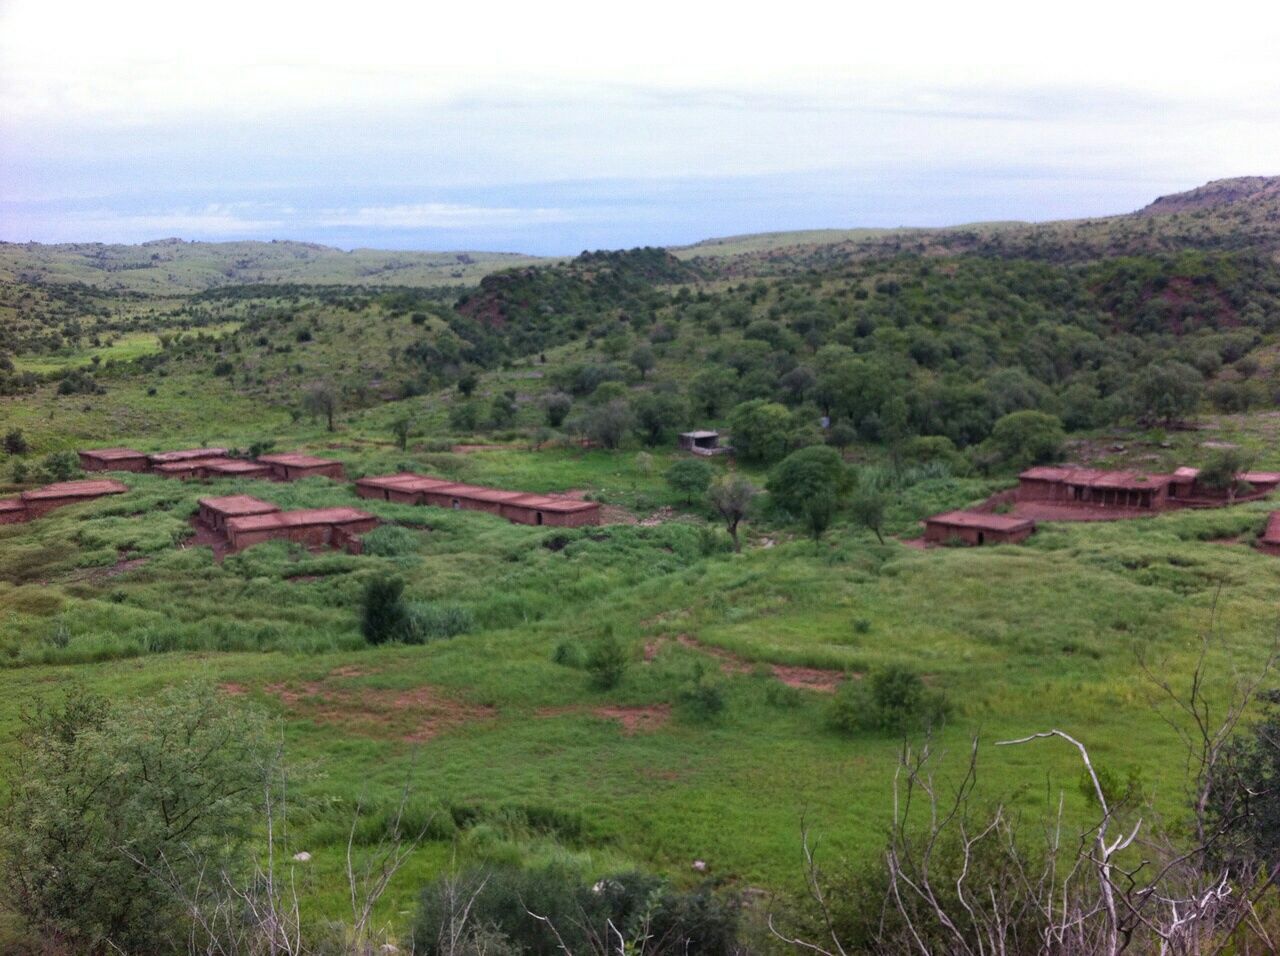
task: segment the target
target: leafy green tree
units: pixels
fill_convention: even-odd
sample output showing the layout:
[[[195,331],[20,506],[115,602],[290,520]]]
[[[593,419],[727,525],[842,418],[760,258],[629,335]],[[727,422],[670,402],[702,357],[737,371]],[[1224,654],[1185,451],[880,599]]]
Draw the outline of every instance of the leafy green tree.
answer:
[[[585,665],[592,678],[593,683],[602,690],[614,689],[622,682],[630,663],[629,655],[625,646],[613,635],[612,631],[608,631],[597,640],[588,653]]]
[[[682,495],[687,505],[691,503],[695,497],[706,493],[712,481],[713,469],[709,463],[695,458],[688,458],[674,463],[665,473],[666,482],[676,493]]]
[[[15,428],[6,433],[4,440],[4,447],[6,452],[11,455],[22,455],[28,452],[29,446],[22,430]]]
[[[687,414],[687,408],[681,396],[669,391],[658,391],[642,394],[637,397],[631,405],[636,429],[647,446],[655,446],[662,443],[664,436],[681,423]]]
[[[491,428],[503,428],[508,427],[514,422],[518,412],[516,394],[513,390],[506,390],[492,399],[489,420]]]
[[[786,406],[760,399],[756,399],[737,405],[729,415],[730,426],[735,454],[744,461],[768,463],[779,460],[786,454],[793,431],[792,417]]]
[[[583,421],[583,428],[587,436],[602,447],[612,450],[619,448],[634,421],[629,405],[624,399],[616,399],[603,405],[590,409]]]
[[[733,542],[735,552],[740,552],[739,525],[747,516],[750,508],[759,491],[749,480],[735,472],[721,476],[713,481],[708,491],[708,497],[712,505],[726,523],[726,528]]]
[[[647,344],[640,344],[633,349],[629,358],[632,365],[640,373],[642,381],[647,377],[647,373],[656,366],[656,358],[653,348]]]
[[[859,489],[851,499],[849,509],[854,520],[875,534],[880,544],[884,544],[883,530],[886,514],[887,502],[883,493],[867,489]]]
[[[832,491],[822,490],[810,496],[803,504],[803,516],[806,529],[816,544],[820,541],[823,535],[829,528],[833,522],[838,509],[838,504],[836,496]]]
[[[457,389],[463,396],[469,398],[474,392],[479,383],[479,379],[474,370],[468,370],[461,375],[457,382]]]
[[[380,575],[368,581],[363,594],[361,608],[361,628],[366,641],[371,644],[379,644],[400,639],[405,633],[408,621],[408,608],[403,598],[404,582],[399,577]]]
[[[195,682],[163,690],[157,696],[113,702],[73,687],[59,703],[39,703],[24,717],[8,773],[8,795],[0,815],[0,892],[6,905],[54,952],[95,954],[185,951],[183,914],[157,873],[193,886],[200,872],[215,873],[238,862],[268,761],[266,726],[260,714],[233,703],[209,684]]]
[[[1223,448],[1215,451],[1200,470],[1197,481],[1208,488],[1227,492],[1229,499],[1234,499],[1235,495],[1241,491],[1244,484],[1238,476],[1249,469],[1250,459],[1240,448]]]
[[[815,497],[828,496],[832,499],[832,508],[836,506],[840,497],[848,490],[852,477],[839,452],[828,446],[812,446],[792,453],[771,470],[766,486],[774,507],[795,516],[805,516],[807,503]]]
[[[997,421],[991,434],[990,441],[1005,463],[1016,468],[1021,468],[1053,461],[1060,457],[1065,437],[1061,421],[1055,416],[1032,410],[1023,410],[1006,415]]]
[[[406,450],[409,437],[412,425],[412,420],[407,416],[400,416],[392,422],[391,429],[396,441],[397,447],[402,451]]]
[[[313,385],[305,394],[303,400],[304,409],[314,418],[322,417],[326,420],[327,430],[331,432],[335,431],[335,418],[339,405],[339,397],[336,389],[331,383],[321,382]]]
[[[689,384],[688,390],[690,398],[698,412],[708,416],[716,416],[733,401],[737,391],[737,377],[730,369],[714,366],[703,369],[694,375]]]
[[[546,397],[543,404],[547,425],[553,428],[560,428],[564,422],[572,408],[572,398],[563,392],[554,392]]]
[[[1184,421],[1196,412],[1202,399],[1203,381],[1200,372],[1193,367],[1177,361],[1168,361],[1145,366],[1135,376],[1131,389],[1134,412],[1141,421],[1148,424],[1161,423],[1167,425]]]

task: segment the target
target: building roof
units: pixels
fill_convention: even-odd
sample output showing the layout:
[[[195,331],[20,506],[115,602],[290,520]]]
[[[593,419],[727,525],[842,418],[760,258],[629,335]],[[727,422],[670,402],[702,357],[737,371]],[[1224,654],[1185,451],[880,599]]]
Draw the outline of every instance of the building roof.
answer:
[[[1241,480],[1251,484],[1280,484],[1280,473],[1274,472],[1248,471],[1236,476],[1238,480]]]
[[[0,498],[0,512],[8,512],[25,510],[25,505],[21,498],[14,497],[8,498]]]
[[[128,488],[120,482],[108,479],[91,479],[56,483],[23,492],[21,496],[23,500],[42,500],[75,497],[89,498],[126,492]]]
[[[225,456],[229,449],[217,447],[189,449],[149,454],[148,459],[155,465],[197,459],[204,459]]]
[[[199,499],[199,506],[230,516],[252,515],[276,512],[280,510],[276,505],[248,495],[231,495]]]
[[[1198,468],[1184,466],[1177,468],[1172,474],[1172,478],[1180,480],[1193,480],[1199,477],[1200,471]]]
[[[409,491],[424,491],[455,484],[446,480],[425,477],[411,473],[400,473],[395,475],[383,476],[373,476],[357,479],[356,485],[361,486]]]
[[[242,473],[267,469],[267,465],[258,462],[239,459],[212,459],[201,463],[201,466],[213,471],[228,473]]]
[[[230,518],[227,526],[234,531],[251,531],[278,528],[303,527],[317,525],[336,525],[371,520],[376,520],[375,516],[357,509],[345,507],[308,509],[243,516]]]
[[[1005,515],[958,510],[935,515],[926,519],[926,523],[1000,532],[1012,532],[1036,527],[1035,522],[1031,519]]]
[[[683,433],[681,433],[681,437],[696,439],[718,437],[720,432],[712,430],[696,430]]]
[[[284,453],[278,454],[260,455],[257,460],[264,463],[305,468],[337,465],[342,463],[334,460],[320,458],[298,453]]]
[[[217,456],[211,456],[203,458],[193,458],[163,462],[155,465],[153,470],[162,474],[174,472],[183,472],[216,465],[227,465],[236,460]]]
[[[536,494],[522,491],[498,489],[408,473],[358,479],[357,484],[377,488],[389,488],[405,491],[426,491],[461,499],[503,504],[535,510],[569,513],[598,509],[597,503],[559,495]]]
[[[1166,474],[1148,474],[1125,470],[1115,471],[1057,466],[1038,466],[1022,472],[1018,477],[1023,480],[1033,480],[1067,484],[1103,489],[1128,490],[1156,490],[1169,484],[1173,476]]]
[[[98,458],[109,461],[142,458],[146,457],[144,453],[128,448],[119,447],[115,448],[80,450],[79,454]]]
[[[1274,511],[1270,513],[1266,527],[1260,539],[1262,542],[1270,544],[1280,544],[1280,511]]]

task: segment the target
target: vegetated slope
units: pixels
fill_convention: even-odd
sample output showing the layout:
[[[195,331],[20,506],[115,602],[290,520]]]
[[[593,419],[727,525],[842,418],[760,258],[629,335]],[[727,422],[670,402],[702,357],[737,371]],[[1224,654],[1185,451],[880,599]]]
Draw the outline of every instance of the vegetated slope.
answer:
[[[289,241],[191,242],[173,238],[143,243],[139,245],[0,243],[0,278],[45,283],[79,282],[111,290],[174,294],[242,283],[328,283],[374,285],[427,286],[473,283],[491,270],[542,261],[521,254],[477,252],[406,252],[359,249],[347,251],[311,243]]]

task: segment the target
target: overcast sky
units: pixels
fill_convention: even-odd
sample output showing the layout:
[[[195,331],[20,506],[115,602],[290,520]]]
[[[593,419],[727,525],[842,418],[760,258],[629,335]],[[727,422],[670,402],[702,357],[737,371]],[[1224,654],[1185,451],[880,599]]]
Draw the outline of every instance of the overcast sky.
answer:
[[[1224,2],[1210,7],[1148,2],[1002,3],[839,3],[559,2],[526,3],[239,2],[0,0],[0,240],[135,242],[169,236],[203,240],[292,238],[351,246],[572,253],[587,248],[682,243],[717,235],[804,228],[951,224],[975,220],[1067,218],[1132,210],[1159,195],[1225,176],[1280,172],[1280,5]]]

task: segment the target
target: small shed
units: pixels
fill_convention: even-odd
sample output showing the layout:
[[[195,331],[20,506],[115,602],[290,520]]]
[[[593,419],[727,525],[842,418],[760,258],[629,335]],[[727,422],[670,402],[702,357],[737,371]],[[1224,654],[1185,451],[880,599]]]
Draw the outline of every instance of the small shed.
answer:
[[[198,521],[210,528],[219,531],[225,531],[227,521],[232,518],[274,513],[280,511],[279,507],[268,502],[246,495],[224,496],[199,499]]]
[[[279,480],[291,481],[303,478],[317,476],[340,480],[346,478],[342,462],[295,453],[260,455],[257,461],[270,466],[273,477]]]
[[[106,448],[78,451],[80,467],[87,472],[106,471],[145,472],[148,468],[148,457],[143,453],[129,448]]]
[[[720,436],[718,431],[710,430],[696,430],[679,434],[679,447],[694,454],[705,456],[713,456],[727,453],[732,450],[719,444]]]
[[[362,498],[417,505],[424,504],[423,495],[428,490],[445,485],[452,484],[444,480],[429,478],[411,473],[400,473],[395,475],[366,477],[356,480],[355,485],[357,495]]]
[[[0,498],[0,525],[26,522],[30,516],[23,501],[20,497],[12,497],[8,498]]]
[[[1027,539],[1034,531],[1036,526],[1034,520],[1012,516],[965,511],[953,511],[926,518],[924,539],[928,542],[940,544],[955,541],[972,546],[980,546],[990,544],[1018,543]]]
[[[297,542],[308,547],[347,546],[352,539],[377,527],[379,520],[371,514],[353,508],[337,507],[288,511],[228,518],[225,527],[231,550],[235,551],[270,540],[282,539]]]
[[[1248,471],[1237,476],[1238,480],[1247,484],[1253,488],[1253,493],[1262,496],[1273,493],[1280,484],[1280,473],[1274,472]]]
[[[25,510],[30,518],[39,517],[57,508],[105,496],[127,492],[127,487],[120,482],[108,479],[89,479],[76,481],[60,482],[24,492],[20,495]]]
[[[150,465],[154,468],[161,465],[178,462],[202,459],[221,458],[227,455],[228,449],[216,447],[209,448],[185,449],[151,454],[147,456]]]
[[[1266,526],[1262,534],[1257,540],[1256,545],[1259,550],[1271,555],[1280,555],[1280,511],[1274,511],[1269,514]]]
[[[259,462],[240,459],[217,459],[206,462],[202,467],[202,477],[215,478],[271,478],[271,466]]]
[[[183,459],[155,464],[152,469],[154,473],[161,476],[186,480],[204,478],[208,476],[208,469],[213,466],[233,464],[236,460],[223,457],[207,457]]]

